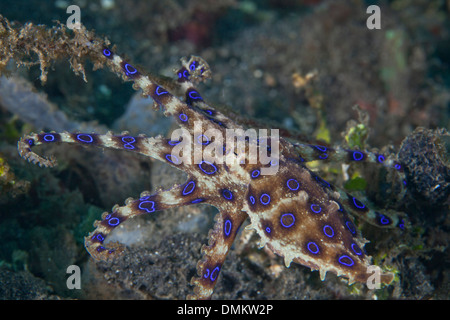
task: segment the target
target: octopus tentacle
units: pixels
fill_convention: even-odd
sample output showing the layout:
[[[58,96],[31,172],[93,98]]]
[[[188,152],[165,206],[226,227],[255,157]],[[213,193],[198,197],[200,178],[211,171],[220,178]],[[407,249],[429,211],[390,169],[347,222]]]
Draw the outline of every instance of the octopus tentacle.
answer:
[[[353,150],[341,148],[342,147],[333,148],[321,145],[315,145],[296,143],[294,146],[296,152],[300,158],[300,161],[307,162],[319,160],[322,161],[353,163],[358,163],[362,162],[379,164],[389,169],[395,170],[399,180],[400,190],[398,196],[401,200],[406,193],[406,177],[403,165],[398,161],[394,159],[394,157],[385,155],[381,153],[367,151],[365,150]]]
[[[115,205],[110,212],[104,212],[102,215],[102,220],[94,222],[95,230],[90,233],[85,239],[85,246],[92,257],[98,260],[108,260],[119,254],[123,251],[124,247],[118,243],[111,243],[105,244],[104,242],[108,234],[119,225],[130,218],[163,210],[176,207],[199,203],[198,199],[202,199],[202,202],[207,202],[207,196],[198,185],[198,181],[191,176],[183,185],[175,185],[168,190],[160,190],[153,194],[144,191],[141,195],[139,199],[127,199],[124,206]]]
[[[30,149],[36,146],[57,143],[66,143],[79,144],[85,146],[93,145],[98,147],[123,150],[135,152],[167,163],[172,166],[182,170],[192,162],[191,155],[182,155],[182,149],[176,150],[176,146],[182,142],[186,138],[185,144],[190,144],[189,136],[185,135],[175,136],[174,140],[161,137],[146,137],[142,135],[136,136],[130,136],[127,131],[119,135],[114,135],[110,132],[106,134],[71,133],[65,132],[61,133],[51,132],[46,133],[44,132],[37,134],[33,133],[26,135],[19,140],[18,145],[19,154],[25,159],[31,162],[47,167],[53,167],[57,164],[53,156],[48,158],[38,155]]]
[[[213,292],[227,255],[242,224],[248,216],[243,212],[239,210],[232,210],[228,211],[221,211],[216,216],[216,222],[214,228],[210,231],[208,236],[209,240],[208,245],[203,245],[202,250],[203,258],[197,263],[197,271],[198,277],[192,278],[191,283],[194,287],[194,294],[187,297],[189,299],[202,299],[200,300],[210,299]]]

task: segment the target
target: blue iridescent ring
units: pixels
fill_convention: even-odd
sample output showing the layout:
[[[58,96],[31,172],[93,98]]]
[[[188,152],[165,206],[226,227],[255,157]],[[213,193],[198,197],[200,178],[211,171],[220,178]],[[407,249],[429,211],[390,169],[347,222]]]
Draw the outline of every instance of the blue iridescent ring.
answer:
[[[354,265],[354,262],[352,258],[347,255],[341,255],[343,256],[339,257],[339,263],[341,263],[343,265],[350,267]]]
[[[389,218],[386,216],[382,214],[379,214],[379,221],[382,225],[386,225],[390,223],[391,222]]]
[[[198,63],[196,62],[198,61],[194,61],[190,64],[189,69],[193,71],[196,69]]]
[[[217,167],[212,163],[205,160],[203,160],[198,164],[200,165],[198,165],[201,170],[206,174],[210,175],[215,173],[216,171],[217,173]],[[212,167],[213,169],[213,171],[207,171],[201,166],[204,164],[206,164]]]
[[[227,219],[224,224],[224,232],[226,236],[229,236],[231,232],[232,228],[232,223],[230,219]]]
[[[181,162],[179,158],[173,155],[169,154],[168,153],[165,157],[167,161],[168,161],[176,165],[182,164],[181,163]]]
[[[300,186],[299,182],[295,179],[292,178],[292,179],[287,180],[287,184],[286,182],[288,188],[293,191],[297,191],[298,190]]]
[[[164,90],[161,86],[157,86],[155,90],[156,95],[160,96],[161,95],[166,94],[169,92],[165,91]],[[161,90],[163,91],[160,91]]]
[[[47,134],[43,136],[43,139],[47,142],[51,142],[55,141],[55,136],[51,134]]]
[[[196,99],[203,100],[201,96],[197,91],[193,90],[188,93],[188,94],[190,98],[195,100]]]
[[[120,222],[119,218],[115,217],[114,217],[110,219],[109,218],[108,223],[109,225],[115,227],[113,226],[117,226]]]
[[[197,137],[197,142],[200,144],[204,145],[208,145],[210,142],[210,140],[206,135],[202,134]],[[204,140],[206,141],[203,141]]]
[[[103,55],[109,58],[112,54],[112,53],[108,48],[104,48],[106,49],[103,49]]]
[[[360,255],[362,255],[362,251],[359,247],[359,246],[354,243],[352,243],[351,246],[351,248],[355,254],[359,256]]]
[[[321,205],[315,204],[311,204],[310,209],[315,213],[320,213],[322,210],[323,209],[319,206]]]
[[[232,200],[233,199],[233,195],[231,191],[227,189],[224,189],[222,192],[223,197],[228,200]]]
[[[324,152],[327,151],[327,147],[319,145],[314,145],[313,147],[319,150],[320,151]]]
[[[121,139],[124,144],[124,148],[132,150],[133,149],[135,149],[135,146],[131,145],[136,142],[136,139],[134,137],[130,136],[125,136],[121,138]],[[130,141],[125,141],[127,140],[132,140]]]
[[[125,63],[124,66],[124,68],[127,74],[132,75],[137,73],[137,69],[130,65],[131,64]]]
[[[77,140],[78,140],[85,143],[92,143],[94,140],[92,136],[87,134],[79,134],[76,136]],[[85,139],[86,136],[89,139]]]
[[[155,210],[155,202],[153,201],[143,201],[139,203],[138,207],[139,209],[147,211],[149,213],[154,212]],[[151,203],[151,207],[150,209],[145,207],[142,207],[143,204],[148,204],[146,203]],[[147,198],[148,200],[148,197]]]
[[[307,245],[307,249],[313,254],[317,254],[319,253],[319,249],[318,245],[314,242],[309,242]]]
[[[268,205],[271,201],[270,195],[265,193],[263,193],[260,197],[260,202],[264,205]],[[266,202],[265,200],[264,202],[263,198],[267,198]]]
[[[360,209],[364,209],[365,207],[365,205],[360,201],[354,197],[353,198],[353,203],[355,206],[356,207]]]
[[[355,161],[359,161],[363,159],[364,158],[364,154],[362,152],[358,151],[353,151],[353,158]]]
[[[323,232],[327,237],[332,238],[334,236],[334,232],[333,228],[329,225],[325,225],[323,228]]]
[[[179,115],[179,119],[183,122],[186,122],[188,120],[188,116],[186,114],[182,113]]]
[[[185,196],[191,194],[195,189],[196,185],[194,181],[191,181],[187,183],[182,192],[183,196]]]
[[[174,146],[179,144],[180,143],[182,142],[180,141],[169,140],[168,143],[169,145]]]
[[[251,176],[253,179],[257,178],[260,174],[260,170],[256,169],[252,171]]]
[[[351,233],[354,235],[356,234],[356,230],[354,225],[353,224],[353,223],[348,220],[345,223],[345,224]]]
[[[217,267],[215,267],[211,273],[210,278],[211,281],[215,281],[217,278],[219,274],[220,269],[217,265]]]
[[[295,221],[295,216],[291,213],[286,213],[282,215],[281,214],[280,222],[283,227],[288,228],[292,227],[294,225]]]

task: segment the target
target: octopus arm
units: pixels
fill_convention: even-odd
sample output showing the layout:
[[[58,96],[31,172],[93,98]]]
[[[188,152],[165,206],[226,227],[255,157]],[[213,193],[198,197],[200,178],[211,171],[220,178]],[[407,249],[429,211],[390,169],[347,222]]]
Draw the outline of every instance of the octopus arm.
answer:
[[[247,217],[246,213],[238,209],[230,209],[226,210],[222,210],[216,215],[214,228],[209,232],[208,239],[208,245],[202,246],[202,253],[203,257],[197,264],[197,277],[192,278],[191,283],[194,287],[194,294],[189,296],[188,299],[210,299],[217,281],[219,274],[222,269],[224,262],[238,232],[240,227]]]
[[[139,199],[127,199],[124,206],[115,205],[110,213],[108,212],[103,213],[102,220],[94,222],[95,230],[90,233],[85,239],[85,246],[92,257],[98,260],[108,260],[123,251],[124,247],[118,243],[111,243],[105,244],[106,237],[118,226],[127,220],[134,217],[158,211],[176,207],[199,203],[198,199],[203,200],[200,202],[207,202],[207,196],[203,194],[201,186],[199,186],[195,178],[190,177],[187,182],[181,185],[176,185],[168,190],[160,190],[153,194],[145,191],[141,194]]]

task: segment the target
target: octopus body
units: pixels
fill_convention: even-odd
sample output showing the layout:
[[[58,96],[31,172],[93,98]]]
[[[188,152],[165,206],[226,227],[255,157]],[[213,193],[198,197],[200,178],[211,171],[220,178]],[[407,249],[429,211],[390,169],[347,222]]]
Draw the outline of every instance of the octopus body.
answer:
[[[188,174],[188,179],[184,183],[154,193],[143,192],[138,199],[128,199],[123,206],[117,205],[102,215],[101,220],[94,223],[95,229],[85,239],[85,247],[94,259],[103,260],[112,259],[123,252],[123,245],[116,243],[106,243],[106,238],[111,231],[128,219],[170,208],[199,203],[215,206],[219,210],[207,244],[202,247],[202,257],[197,266],[197,275],[191,281],[195,292],[188,298],[199,299],[210,299],[227,255],[241,226],[246,219],[251,220],[247,228],[254,229],[260,238],[260,248],[265,246],[283,258],[287,267],[294,262],[319,271],[323,280],[329,271],[348,279],[350,283],[367,281],[369,275],[370,258],[364,251],[365,240],[354,224],[353,215],[380,227],[405,227],[403,218],[372,210],[357,199],[322,179],[306,167],[305,163],[312,160],[357,162],[364,161],[378,163],[402,172],[401,164],[383,155],[369,152],[298,143],[294,144],[273,132],[262,139],[249,134],[246,129],[233,121],[206,102],[194,85],[210,77],[210,68],[203,59],[193,56],[189,59],[182,59],[182,66],[177,72],[177,90],[183,94],[183,99],[176,94],[174,88],[165,87],[124,60],[110,49],[100,44],[91,43],[88,47],[98,59],[102,59],[109,68],[125,80],[133,81],[135,89],[141,89],[144,96],[150,96],[158,107],[162,107],[164,114],[175,118],[180,128],[171,138],[160,137],[132,136],[127,132],[117,135],[110,132],[104,135],[92,133],[45,132],[26,135],[17,143],[21,157],[41,166],[52,167],[56,165],[55,159],[42,157],[31,150],[34,146],[59,143],[69,143],[125,150],[138,153],[164,162]],[[196,160],[196,152],[189,153],[185,150],[199,151],[204,155],[219,150],[232,161],[214,161],[206,156]],[[239,147],[220,138],[232,131],[238,133],[235,137],[243,143]],[[383,273],[380,280],[385,283],[391,283],[394,275]],[[248,150],[256,150],[264,158],[250,159]]]

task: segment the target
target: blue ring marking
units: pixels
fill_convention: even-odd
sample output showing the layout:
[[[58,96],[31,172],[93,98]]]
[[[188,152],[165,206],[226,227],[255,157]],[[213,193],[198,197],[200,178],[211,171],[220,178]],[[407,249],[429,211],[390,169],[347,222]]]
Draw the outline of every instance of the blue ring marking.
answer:
[[[191,194],[195,189],[196,185],[194,181],[191,181],[187,183],[182,192],[183,196],[185,196]],[[189,186],[190,189],[186,190]]]
[[[193,61],[189,67],[190,70],[194,71],[196,68],[198,63],[196,62],[198,61]]]
[[[295,216],[291,213],[286,213],[282,215],[281,214],[280,222],[283,227],[288,228],[292,227],[294,225],[295,221]],[[292,222],[289,224],[285,224],[283,221],[283,219],[286,217],[290,217],[292,218]]]
[[[96,250],[99,252],[103,252],[102,251],[106,250],[106,248],[102,246],[99,246],[99,248],[98,246]]]
[[[34,145],[34,139],[28,139],[27,141],[30,147]]]
[[[92,138],[92,136],[88,134],[84,133],[79,133],[81,134],[77,134],[77,140],[85,143],[90,143],[94,142],[94,138]],[[87,140],[80,138],[83,136],[85,136],[89,138],[89,140]]]
[[[345,223],[350,232],[354,235],[356,234],[356,229],[352,222],[348,220]]]
[[[214,282],[217,278],[219,274],[220,270],[221,269],[217,266],[218,267],[215,267],[211,273],[210,278],[210,280]],[[215,273],[215,277],[214,275]]]
[[[222,192],[223,197],[228,200],[232,200],[233,199],[233,195],[231,191],[227,189],[224,189]]]
[[[188,94],[190,98],[196,100],[196,99],[201,100],[203,100],[200,94],[198,94],[200,93],[194,90],[191,91],[190,90]]]
[[[378,213],[379,217],[379,220],[380,224],[385,225],[389,224],[391,221],[388,217],[382,214]]]
[[[188,116],[186,114],[182,113],[179,115],[179,119],[184,122],[188,121]]]
[[[334,237],[334,233],[335,235],[333,228],[329,225],[325,225],[323,228],[323,232],[326,236],[330,238]]]
[[[103,55],[109,58],[112,54],[112,53],[108,48],[104,48],[106,49],[103,49],[102,54],[103,52]]]
[[[103,219],[106,220],[107,220],[111,218],[111,214],[109,214]]]
[[[198,165],[201,170],[206,174],[210,175],[216,173],[217,171],[217,167],[212,163],[205,160],[202,160],[200,164]],[[208,172],[202,168],[202,164],[203,164],[206,163],[206,164],[211,166],[215,169],[214,170],[213,172]]]
[[[288,182],[286,184],[289,189],[293,191],[297,191],[299,189],[300,185],[298,181],[298,180],[292,178],[286,181]],[[297,184],[296,185],[295,187],[291,187],[290,185],[291,183],[289,182],[293,181]]]
[[[159,95],[168,94],[168,92],[166,91],[160,91],[162,92],[158,91],[161,89],[164,90],[161,86],[157,86],[155,90],[156,95],[161,96]]]
[[[260,202],[264,205],[268,205],[271,201],[270,195],[265,193],[263,193],[260,197]],[[263,197],[265,196],[269,199],[267,201],[263,201]]]
[[[177,144],[181,143],[181,141],[177,141],[171,140],[167,142],[169,143],[168,144],[172,146],[179,145]]]
[[[204,145],[206,145],[210,143],[210,140],[206,135],[202,134],[198,136],[197,139],[197,143]],[[205,141],[201,141],[204,140],[200,138],[204,137],[207,140]]]
[[[313,243],[312,241],[307,244],[307,249],[313,254],[318,254],[320,250],[319,249],[318,245],[314,242]],[[315,250],[312,249],[311,246],[315,246]]]
[[[92,136],[88,134],[79,134],[76,136],[77,140],[78,140],[85,143],[92,143],[94,140]],[[89,138],[89,140],[85,140],[80,137],[85,136]]]
[[[195,199],[192,201],[190,202],[193,204],[199,203],[204,201],[204,199],[202,198],[197,198],[199,199]]]
[[[43,137],[43,139],[47,142],[54,142],[55,140],[55,136],[52,134],[45,134]]]
[[[188,71],[189,70],[184,70],[182,75],[183,75],[184,78],[188,79],[190,75]]]
[[[402,219],[401,218],[397,226],[402,230],[404,230],[405,226],[404,224],[404,220]]]
[[[210,269],[208,268],[207,267],[206,272],[204,275],[205,280],[207,278],[209,278],[210,273]]]
[[[100,233],[98,234],[93,236],[92,240],[96,239],[101,243],[103,243],[104,239],[105,240],[104,236]]]
[[[249,198],[250,202],[254,205],[256,201],[255,200],[254,196],[250,196]]]
[[[126,63],[124,64],[124,68],[125,70],[127,75],[132,75],[137,73],[137,69],[130,65],[131,64]]]
[[[260,170],[256,169],[251,172],[251,176],[253,179],[257,178],[260,174]]]
[[[114,217],[110,219],[109,218],[108,223],[109,225],[114,227],[118,225],[120,223],[120,219],[116,217]],[[113,221],[115,222],[112,222]]]
[[[271,231],[270,227],[266,227],[265,230],[266,232],[270,234],[271,232]]]
[[[397,170],[401,170],[402,167],[401,166],[399,163],[396,163],[394,166],[395,169]]]
[[[381,154],[377,156],[377,160],[379,163],[383,163],[385,160],[385,159],[384,155]]]
[[[232,228],[232,223],[230,219],[227,219],[224,224],[224,232],[227,237],[230,235]]]
[[[351,248],[355,254],[359,256],[362,255],[362,251],[356,243],[352,243],[351,246]]]
[[[165,157],[167,161],[168,161],[176,165],[182,164],[181,163],[181,162],[179,158],[173,155],[169,154],[168,153]]]
[[[135,149],[135,146],[131,145],[136,142],[136,139],[134,137],[130,136],[125,136],[121,138],[121,139],[124,144],[124,148],[132,150],[133,149]],[[132,141],[125,141],[125,139],[132,139]]]
[[[139,203],[138,207],[139,209],[147,211],[149,213],[150,213],[155,211],[155,202],[153,201],[143,201]],[[152,203],[152,207],[150,209],[148,208],[142,207],[143,203],[144,204],[146,203]]]
[[[360,209],[364,209],[366,206],[360,201],[354,197],[352,197],[353,199],[353,203],[356,207]]]
[[[358,151],[353,151],[352,157],[353,155],[353,160],[358,161],[362,160],[364,158],[364,154],[362,152]],[[356,157],[356,155],[359,155],[359,158]]]
[[[315,145],[311,146],[319,150],[320,151],[324,152],[328,150],[327,147],[319,145]]]
[[[354,265],[354,262],[352,258],[347,255],[342,255],[339,259],[339,263],[341,263],[343,265],[350,267]],[[344,259],[348,259],[350,261],[348,262],[344,261]]]
[[[320,213],[322,210],[321,206],[317,204],[311,204],[310,209],[315,213]],[[315,208],[318,207],[318,209]]]
[[[328,158],[328,154],[326,153],[324,153],[318,157],[321,159],[323,159],[323,160]]]

